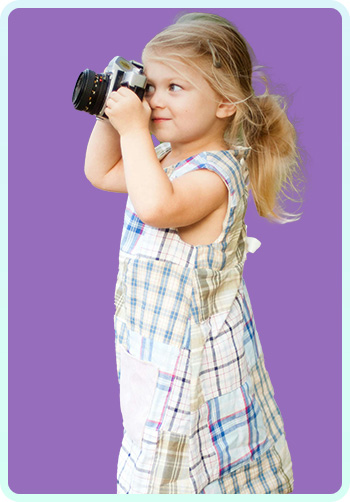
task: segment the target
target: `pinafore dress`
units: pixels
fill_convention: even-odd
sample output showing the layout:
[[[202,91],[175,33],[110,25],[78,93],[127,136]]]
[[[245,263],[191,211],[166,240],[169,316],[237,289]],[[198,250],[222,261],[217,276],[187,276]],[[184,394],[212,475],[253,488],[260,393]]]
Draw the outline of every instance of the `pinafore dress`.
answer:
[[[274,398],[274,391],[264,364],[264,358],[242,272],[249,244],[244,221],[248,194],[248,174],[245,159],[250,149],[238,147],[233,150],[201,153],[165,169],[171,181],[197,169],[209,169],[221,177],[228,188],[228,207],[221,234],[213,244],[194,246],[183,241],[175,228],[158,229],[145,224],[138,218],[129,197],[127,202],[119,258],[119,269],[115,293],[115,314],[116,354],[124,434],[117,467],[117,494],[250,494],[290,493],[293,489],[292,465],[281,415]],[[161,144],[155,150],[161,160],[170,150],[170,144]]]

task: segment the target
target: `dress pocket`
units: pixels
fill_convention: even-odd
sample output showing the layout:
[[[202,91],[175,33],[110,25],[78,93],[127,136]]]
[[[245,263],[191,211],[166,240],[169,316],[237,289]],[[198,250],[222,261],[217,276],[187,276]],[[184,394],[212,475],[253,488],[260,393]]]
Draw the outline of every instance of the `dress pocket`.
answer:
[[[120,401],[121,411],[123,418],[123,425],[130,438],[139,446],[141,445],[145,424],[148,418],[158,380],[158,368],[152,363],[138,359],[130,354],[120,345],[120,365],[121,369],[120,376]]]

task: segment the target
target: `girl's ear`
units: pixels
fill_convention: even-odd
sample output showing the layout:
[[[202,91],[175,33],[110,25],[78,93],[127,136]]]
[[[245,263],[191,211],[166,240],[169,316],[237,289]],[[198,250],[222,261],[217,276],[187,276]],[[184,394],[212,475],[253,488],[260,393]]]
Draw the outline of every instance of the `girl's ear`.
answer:
[[[219,104],[217,108],[216,116],[219,118],[226,118],[231,116],[235,114],[236,110],[236,105],[227,100],[222,100]]]

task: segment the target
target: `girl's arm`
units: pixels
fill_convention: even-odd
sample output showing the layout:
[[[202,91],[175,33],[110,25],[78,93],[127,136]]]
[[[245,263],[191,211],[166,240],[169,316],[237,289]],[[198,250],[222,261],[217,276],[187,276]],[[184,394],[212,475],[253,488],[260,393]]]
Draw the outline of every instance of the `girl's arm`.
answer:
[[[146,224],[159,228],[174,228],[188,226],[201,220],[227,202],[227,188],[222,179],[214,172],[204,169],[188,173],[171,182],[157,159],[148,131],[134,130],[121,136],[121,141],[125,171],[125,176],[129,194],[137,215]]]
[[[121,154],[120,137],[116,129],[107,121],[97,120],[90,137],[86,153],[85,164],[84,168],[87,179],[96,187],[102,190],[127,193],[127,189],[125,180],[123,163]]]
[[[227,189],[221,178],[213,172],[204,169],[200,171],[189,173],[171,182],[162,167],[156,155],[149,130],[150,107],[145,100],[141,103],[139,99],[131,90],[122,87],[117,91],[113,93],[107,102],[105,112],[114,128],[119,131],[125,178],[128,193],[138,216],[144,223],[160,228],[167,228],[187,226],[197,222],[204,218],[227,202]]]

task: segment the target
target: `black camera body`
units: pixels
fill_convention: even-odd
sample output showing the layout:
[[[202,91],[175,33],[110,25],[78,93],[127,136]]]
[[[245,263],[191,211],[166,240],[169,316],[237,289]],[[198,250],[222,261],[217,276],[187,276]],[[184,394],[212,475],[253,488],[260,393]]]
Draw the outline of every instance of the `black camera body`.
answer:
[[[123,86],[130,88],[142,101],[147,83],[146,77],[143,73],[143,65],[134,61],[129,61],[119,56],[117,56],[110,61],[104,73],[98,74],[91,70],[87,69],[80,73],[73,92],[72,101],[75,109],[83,111],[101,118],[107,118],[104,112],[107,99],[112,92]]]

